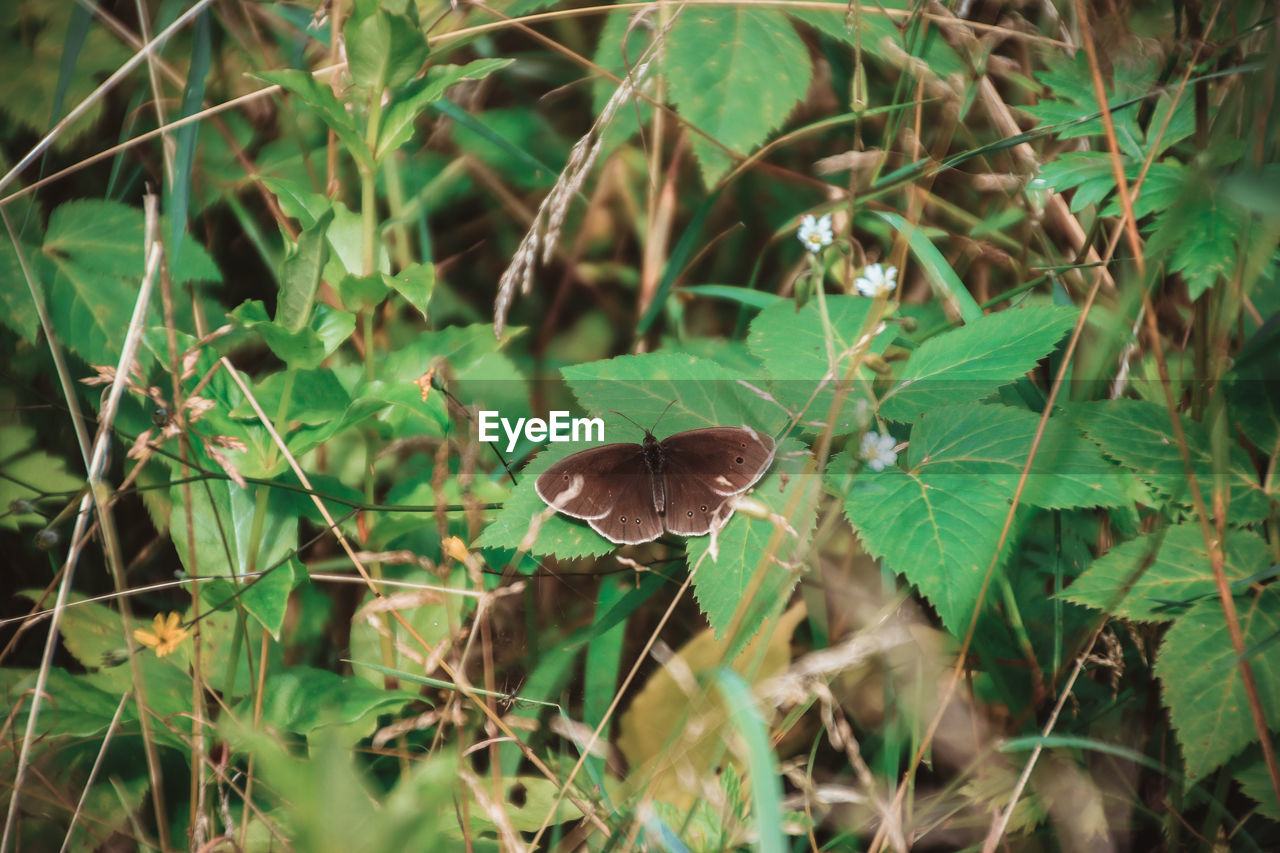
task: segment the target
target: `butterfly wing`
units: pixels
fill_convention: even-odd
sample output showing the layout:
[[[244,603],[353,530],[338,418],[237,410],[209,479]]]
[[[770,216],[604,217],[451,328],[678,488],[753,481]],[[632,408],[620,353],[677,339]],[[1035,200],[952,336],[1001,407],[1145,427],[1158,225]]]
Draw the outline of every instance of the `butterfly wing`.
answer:
[[[606,445],[578,452],[553,464],[535,481],[535,491],[544,502],[567,515],[587,520],[591,527],[616,544],[635,544],[652,540],[663,533],[662,521],[654,502],[653,476],[646,465],[642,445],[630,443]]]
[[[646,494],[651,491],[641,445],[633,443],[617,443],[592,448],[571,454],[550,466],[535,482],[535,490],[542,500],[557,510],[573,517],[589,520],[603,517],[609,513],[622,495],[633,492],[643,483]]]
[[[606,538],[617,544],[637,544],[653,540],[663,533],[662,518],[653,504],[651,488],[638,488],[634,494],[623,496],[609,514],[588,521],[591,527]]]
[[[687,536],[702,535],[723,524],[732,512],[732,497],[745,491],[762,477],[772,463],[775,447],[774,439],[749,428],[714,427],[683,432],[669,437],[661,443],[666,497],[664,519],[667,529],[674,533]]]

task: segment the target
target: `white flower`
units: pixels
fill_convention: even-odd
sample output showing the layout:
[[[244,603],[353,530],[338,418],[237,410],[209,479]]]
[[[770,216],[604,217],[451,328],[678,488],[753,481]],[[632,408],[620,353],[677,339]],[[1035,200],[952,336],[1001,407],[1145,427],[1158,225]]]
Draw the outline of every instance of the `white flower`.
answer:
[[[854,285],[863,296],[874,298],[892,292],[897,286],[897,269],[893,266],[883,267],[877,262],[864,268],[861,275],[855,280]]]
[[[803,216],[797,234],[798,238],[809,252],[816,253],[833,242],[833,235],[830,214],[826,214],[817,220],[812,214]]]
[[[894,449],[897,443],[893,436],[888,434],[881,435],[873,430],[863,434],[859,456],[866,461],[869,468],[873,471],[878,472],[896,463],[897,455]]]

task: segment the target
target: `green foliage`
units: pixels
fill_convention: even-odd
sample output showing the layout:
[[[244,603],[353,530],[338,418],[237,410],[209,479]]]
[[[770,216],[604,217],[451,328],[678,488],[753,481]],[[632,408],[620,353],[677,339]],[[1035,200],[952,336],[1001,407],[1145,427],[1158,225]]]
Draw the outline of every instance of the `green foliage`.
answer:
[[[807,89],[813,72],[806,47],[780,11],[742,7],[701,7],[682,10],[667,35],[663,71],[670,84],[672,97],[682,117],[711,138],[696,137],[693,141],[705,185],[713,186],[732,165],[721,147],[746,155],[790,114]]]
[[[1280,728],[1275,466],[1280,439],[1280,262],[1273,8],[1252,0],[1204,21],[1196,3],[1091,16],[1092,56],[1079,21],[1044,4],[1012,4],[995,23],[909,0],[878,3],[565,8],[525,21],[542,0],[432,9],[406,0],[355,0],[319,24],[306,9],[267,1],[243,21],[212,5],[33,158],[31,145],[125,60],[133,40],[82,9],[16,5],[0,51],[3,166],[6,246],[1,250],[0,515],[12,585],[0,689],[11,711],[4,797],[17,797],[14,848],[105,847],[353,850],[659,847],[717,850],[997,844],[1005,847],[1280,848],[1280,812],[1262,749]],[[473,420],[480,409],[514,420],[561,410],[603,418],[608,442],[716,425],[748,425],[777,439],[775,460],[714,533],[620,547],[543,503],[533,486],[542,471],[588,443],[481,442]],[[85,477],[81,438],[101,431],[104,464],[87,537],[71,546]],[[150,249],[141,195],[159,185],[161,265],[149,304],[134,310]],[[831,216],[832,245],[797,244],[802,215]],[[1019,796],[1013,786],[1029,753],[997,750],[997,739],[1046,747]],[[1132,791],[1158,791],[1160,809],[1122,808]],[[957,660],[963,667],[945,718],[934,718]],[[895,288],[873,299],[855,294],[877,272]],[[112,373],[132,332],[139,356],[120,378]],[[176,11],[140,9],[153,35]],[[905,791],[895,822],[872,805]],[[119,410],[104,410],[104,385],[119,378]],[[1232,625],[1218,596],[1223,579],[1236,606]]]
[[[907,421],[919,416],[930,408],[956,402],[981,399],[1026,373],[1065,335],[1076,319],[1072,309],[1044,306],[1032,306],[988,315],[951,332],[929,340],[916,349],[898,374],[896,382],[881,398],[881,413],[890,420]]]
[[[1141,535],[1113,548],[1076,579],[1064,595],[1069,600],[1136,621],[1165,621],[1181,617],[1188,608],[1205,598],[1216,598],[1216,589],[1202,532],[1195,522],[1184,522],[1155,532]],[[1252,531],[1231,529],[1224,544],[1224,572],[1229,584],[1253,576],[1269,564],[1265,542]]]
[[[1155,668],[1162,685],[1162,696],[1183,753],[1188,776],[1194,780],[1223,764],[1256,738],[1250,718],[1237,656],[1233,648],[1220,601],[1209,599],[1198,602],[1187,613],[1176,620],[1164,638]],[[1273,587],[1248,600],[1239,610],[1239,620],[1246,648],[1252,648],[1280,632],[1280,595]],[[1263,654],[1249,657],[1270,728],[1280,727],[1280,664],[1274,654]]]

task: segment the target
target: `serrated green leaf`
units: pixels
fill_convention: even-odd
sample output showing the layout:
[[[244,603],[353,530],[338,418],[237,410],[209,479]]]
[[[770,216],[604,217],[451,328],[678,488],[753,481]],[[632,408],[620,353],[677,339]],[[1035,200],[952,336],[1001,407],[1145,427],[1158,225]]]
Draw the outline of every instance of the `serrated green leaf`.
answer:
[[[632,75],[642,56],[653,40],[653,30],[636,17],[644,18],[643,13],[628,10],[609,13],[597,39],[592,62],[620,79]],[[603,157],[649,124],[653,113],[653,105],[648,101],[633,94],[604,132],[601,147]],[[621,85],[601,75],[594,82],[592,96],[593,115],[600,115]],[[645,89],[645,83],[640,80],[641,88]]]
[[[1168,258],[1169,268],[1181,273],[1187,285],[1189,298],[1195,299],[1223,278],[1230,278],[1239,260],[1239,248],[1243,232],[1248,228],[1249,215],[1233,202],[1202,174],[1189,172],[1181,187],[1177,201],[1159,216],[1146,249],[1150,258]]]
[[[77,605],[64,610],[59,628],[63,645],[85,668],[93,670],[119,663],[127,648],[120,614],[104,604],[84,601],[88,596],[74,592],[70,592],[67,601]],[[43,590],[22,590],[16,594],[34,601],[40,601]],[[51,607],[53,603],[51,597],[44,597],[44,607]]]
[[[791,301],[780,302],[763,309],[751,322],[748,343],[750,350],[761,362],[770,379],[769,392],[790,411],[806,413],[801,422],[802,427],[812,428],[824,424],[833,403],[836,382],[846,378],[849,354],[861,336],[875,330],[874,324],[868,325],[873,300],[852,296],[828,296],[825,300],[830,331],[830,341],[820,304],[813,301],[797,311]],[[860,429],[871,416],[869,400],[863,383],[873,377],[867,368],[861,366],[854,380],[859,384],[848,396],[846,405],[837,418],[836,431],[841,434]],[[895,331],[885,328],[864,348],[867,353],[882,354],[894,338]]]
[[[563,369],[562,373],[578,401],[589,414],[606,418],[606,440],[639,440],[639,431],[621,419],[606,413],[616,409],[647,428],[660,417],[663,433],[708,426],[735,426],[746,424],[771,433],[781,428],[786,420],[785,412],[774,404],[763,403],[743,382],[752,383],[758,377],[745,377],[712,361],[674,352],[624,356]]]
[[[1190,503],[1185,470],[1166,408],[1158,403],[1134,400],[1112,400],[1075,404],[1067,411],[1079,427],[1110,457],[1124,464],[1141,480],[1165,495],[1185,505]],[[1243,449],[1233,444],[1228,471],[1220,473],[1226,480],[1230,502],[1230,517],[1233,523],[1244,523],[1266,517],[1270,500],[1259,484],[1251,462]],[[1181,423],[1189,446],[1193,469],[1207,501],[1218,475],[1214,470],[1208,435],[1204,427],[1184,416]]]
[[[74,69],[68,80],[61,79],[58,69],[69,48],[68,33],[75,7],[66,4],[16,3],[9,6],[0,54],[0,103],[14,122],[37,136],[45,134],[60,116],[53,116],[52,107],[61,100],[64,104],[77,105],[86,100],[104,78],[120,67],[129,57],[130,52],[106,27],[90,27],[75,58]],[[105,100],[98,100],[54,143],[58,149],[74,144],[94,128],[106,104]],[[61,99],[58,94],[64,81],[67,85]]]
[[[1240,672],[1220,601],[1215,597],[1200,602],[1178,619],[1163,638],[1155,668],[1186,765],[1186,776],[1198,780],[1234,756],[1257,739]],[[1236,603],[1245,649],[1253,646],[1280,631],[1280,591],[1270,585],[1249,600]],[[1262,654],[1249,657],[1261,702],[1270,729],[1280,728],[1280,655]]]
[[[115,202],[100,200],[78,200],[59,205],[51,214],[43,248],[44,253],[61,266],[71,263],[94,272],[121,277],[141,277],[144,271],[143,249],[145,228],[142,210]]]
[[[914,75],[928,74],[933,79],[972,73],[970,61],[961,57],[953,46],[934,32],[927,33],[925,39],[909,39],[899,20],[882,13],[886,9],[912,10],[911,0],[879,0],[874,7],[864,7],[857,18],[852,17],[850,9],[842,7],[804,8],[805,4],[795,3],[796,8],[784,7],[789,15],[846,44],[857,47],[865,54]]]
[[[917,421],[911,433],[911,459],[924,460],[932,474],[976,479],[995,486],[1011,501],[1025,465],[1040,418],[1035,412],[999,405],[969,404],[932,409]],[[1022,505],[1056,509],[1127,506],[1145,497],[1146,492],[1130,474],[1108,460],[1064,418],[1051,418],[1045,428],[1020,499]]]
[[[881,399],[880,414],[890,420],[907,421],[935,406],[981,399],[1002,386],[1014,381],[1034,367],[1037,361],[1047,355],[1073,325],[1077,314],[1075,308],[1036,306],[1006,310],[985,316],[960,328],[942,334],[922,344],[902,368],[897,380]]]
[[[49,308],[53,326],[68,346],[92,364],[116,364],[138,294],[138,283],[143,273],[144,220],[140,210],[116,202],[84,200],[64,203],[52,213],[41,254],[40,276],[49,287]],[[192,243],[184,250],[182,263],[173,270],[175,282],[218,277],[217,269],[199,244]]]
[[[917,586],[937,609],[946,628],[960,636],[967,629],[986,570],[990,564],[1009,505],[1004,489],[963,476],[934,474],[926,462],[907,470],[891,466],[878,473],[864,470],[851,478],[849,473],[861,467],[848,451],[832,458],[825,479],[836,492],[843,496],[845,512],[867,550]]]
[[[1280,822],[1280,800],[1273,786],[1264,760],[1261,757],[1238,772],[1235,777],[1240,784],[1243,792],[1257,802],[1260,812],[1271,819]]]
[[[1197,522],[1189,521],[1162,530],[1144,534],[1116,547],[1094,562],[1061,596],[1068,600],[1126,618],[1141,621],[1166,621],[1178,617],[1183,611],[1176,603],[1192,604],[1202,597],[1216,595],[1216,587],[1202,533]],[[1230,528],[1225,543],[1225,573],[1229,583],[1250,576],[1269,564],[1266,543],[1252,531]]]
[[[319,216],[315,223],[303,230],[294,246],[282,264],[280,277],[281,287],[278,297],[275,323],[287,332],[297,333],[307,325],[321,279],[321,272],[328,257],[328,245],[326,239],[326,232],[334,216],[331,208]]]
[[[785,120],[806,92],[813,72],[807,48],[783,13],[744,5],[740,7],[687,7],[676,19],[666,37],[664,69],[679,115],[727,148],[741,154],[749,153]],[[719,147],[697,135],[691,139],[706,184],[711,187],[727,170],[731,162]]]
[[[376,159],[380,161],[390,152],[396,150],[412,137],[415,119],[432,103],[441,99],[450,87],[464,80],[479,80],[510,64],[514,60],[506,59],[481,59],[462,65],[444,65],[431,67],[423,78],[408,84],[395,94],[391,103],[386,109],[377,145]]]

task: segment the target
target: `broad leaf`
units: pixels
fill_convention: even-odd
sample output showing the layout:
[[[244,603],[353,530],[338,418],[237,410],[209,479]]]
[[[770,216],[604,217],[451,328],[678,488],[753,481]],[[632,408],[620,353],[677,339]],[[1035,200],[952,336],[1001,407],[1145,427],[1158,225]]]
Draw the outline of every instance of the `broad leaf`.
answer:
[[[664,71],[680,115],[717,142],[738,154],[748,154],[788,117],[807,90],[813,72],[808,50],[782,12],[747,6],[726,7],[689,7],[682,10],[667,35]],[[691,138],[706,185],[714,185],[730,166],[730,159],[719,146],[697,134]]]
[[[1048,354],[1074,324],[1077,312],[1072,308],[1032,306],[987,315],[964,326],[926,341],[915,351],[899,373],[897,380],[881,399],[880,414],[890,420],[907,421],[936,406],[980,399],[1023,376]]]
[[[1198,780],[1230,759],[1257,738],[1239,669],[1220,601],[1216,596],[1202,601],[1175,621],[1162,642],[1155,670],[1161,681],[1163,698],[1184,756],[1187,776]],[[1247,650],[1280,633],[1280,591],[1271,585],[1249,599],[1237,600],[1237,613]],[[1280,656],[1266,652],[1248,657],[1270,729],[1280,728]]]
[[[1193,520],[1145,534],[1115,547],[1093,563],[1061,596],[1065,599],[1129,619],[1145,621],[1164,621],[1178,617],[1201,598],[1216,597],[1216,587],[1200,525]],[[1269,561],[1266,544],[1257,534],[1246,530],[1228,529],[1225,547],[1225,574],[1230,583],[1249,576],[1266,567]]]
[[[871,340],[861,341],[864,336],[876,333],[879,323],[869,321],[872,300],[851,296],[827,296],[825,317],[819,302],[811,301],[798,311],[790,301],[777,303],[762,310],[751,323],[748,341],[751,352],[759,358],[771,380],[768,389],[787,410],[803,415],[801,424],[808,427],[823,426],[830,413],[836,386],[847,378],[852,359],[868,353],[881,354],[893,340],[894,330],[882,328]],[[845,406],[837,417],[836,432],[841,433],[860,429],[871,416],[866,384],[873,377],[867,368],[859,367]]]
[[[1166,408],[1156,403],[1132,400],[1110,400],[1073,405],[1069,411],[1080,427],[1109,456],[1117,460],[1162,494],[1184,505],[1191,504],[1185,469]],[[1227,471],[1215,472],[1207,432],[1203,426],[1183,416],[1182,425],[1189,447],[1193,470],[1206,501],[1210,500],[1215,482],[1221,477],[1228,491],[1231,521],[1242,523],[1266,517],[1270,501],[1259,485],[1251,462],[1242,448],[1233,444]]]

